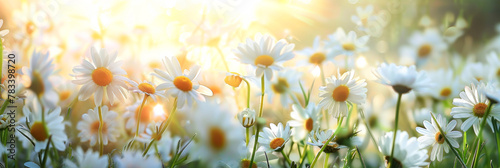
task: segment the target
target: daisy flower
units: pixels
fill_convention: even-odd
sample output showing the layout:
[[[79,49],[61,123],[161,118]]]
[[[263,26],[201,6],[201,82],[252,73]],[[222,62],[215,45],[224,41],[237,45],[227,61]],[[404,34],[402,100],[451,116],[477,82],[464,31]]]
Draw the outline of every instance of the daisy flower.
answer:
[[[23,116],[21,120],[20,118],[20,123],[26,123],[30,125],[28,130],[22,129],[18,129],[21,131],[31,139],[35,144],[35,152],[40,152],[41,150],[46,148],[49,137],[52,136],[51,143],[57,150],[61,151],[65,150],[68,138],[64,131],[65,130],[65,126],[63,122],[64,118],[60,114],[62,108],[58,107],[53,110],[49,110],[45,104],[43,111],[41,104],[34,99],[30,107],[26,106],[23,107]],[[46,113],[45,114],[44,119],[46,121],[42,121],[42,112]],[[25,138],[19,138],[25,141],[29,140]]]
[[[55,88],[54,86],[55,91],[58,95],[59,99],[58,105],[62,107],[64,107],[69,106],[77,95],[74,91],[77,90],[76,85],[69,81],[60,77],[58,77],[53,80],[53,83],[56,83]]]
[[[415,64],[420,67],[424,63],[429,59],[435,58],[439,58],[443,52],[447,50],[447,45],[442,38],[441,34],[435,29],[428,29],[423,32],[417,32],[413,33],[409,40],[409,45],[401,48],[401,56],[403,57],[401,60],[409,62],[401,62],[404,64]]]
[[[54,92],[53,86],[49,79],[50,75],[52,75],[54,68],[54,64],[52,64],[53,59],[49,58],[49,53],[42,54],[41,52],[33,51],[30,61],[30,66],[21,68],[23,73],[22,80],[23,85],[31,91],[38,96],[42,98],[43,103],[48,105],[52,108],[55,107],[59,97],[55,91]]]
[[[361,105],[365,102],[367,89],[366,88],[366,83],[364,79],[359,79],[359,77],[354,78],[354,69],[345,73],[341,75],[337,70],[337,76],[333,76],[326,79],[327,84],[319,88],[320,92],[319,96],[323,99],[319,102],[319,106],[328,110],[330,114],[333,113],[335,118],[346,116],[348,109],[347,103],[349,102]]]
[[[316,130],[317,131],[313,131],[308,134],[311,140],[311,142],[307,142],[307,144],[321,148],[325,145],[325,143],[330,139],[334,132],[333,130],[322,131]],[[328,153],[332,153],[341,149],[342,148],[346,148],[346,146],[340,145],[332,140],[325,148],[323,152]]]
[[[200,72],[200,66],[193,66],[189,71],[185,70],[183,74],[181,68],[176,57],[164,57],[163,64],[167,71],[165,72],[158,69],[154,69],[155,73],[153,75],[164,81],[164,83],[158,85],[156,89],[159,90],[167,90],[166,92],[167,94],[177,98],[178,107],[183,107],[186,102],[191,107],[193,103],[193,100],[198,101],[204,102],[206,98],[202,95],[208,96],[212,96],[213,92],[205,86],[198,84],[198,76]]]
[[[289,107],[290,104],[294,102],[298,102],[298,100],[296,96],[295,95],[296,93],[300,93],[301,91],[299,83],[300,79],[301,79],[302,73],[299,72],[294,70],[284,70],[286,71],[281,71],[277,74],[279,75],[271,81],[266,83],[267,87],[266,89],[265,89],[268,96],[268,101],[271,103],[274,97],[274,96],[279,95],[280,97],[280,101],[284,108],[285,107]]]
[[[293,120],[289,121],[290,125],[293,129],[293,140],[296,141],[300,141],[306,138],[307,134],[314,130],[317,130],[320,126],[320,119],[319,110],[315,104],[313,103],[309,103],[307,107],[305,108],[299,105],[293,104],[292,107],[293,110],[290,114],[293,119]]]
[[[239,74],[235,72],[227,72],[225,77],[224,82],[229,85],[236,88],[237,87],[239,87],[244,78],[244,77]]]
[[[80,88],[78,100],[83,101],[88,99],[94,93],[94,101],[96,106],[100,106],[103,100],[104,94],[107,93],[107,97],[112,105],[114,102],[116,96],[120,101],[124,101],[125,93],[123,89],[127,87],[126,84],[127,79],[122,75],[126,75],[126,71],[125,71],[120,67],[122,63],[121,61],[116,61],[116,53],[110,56],[105,49],[101,49],[99,53],[97,52],[95,48],[91,48],[91,61],[83,60],[82,64],[73,68],[74,75],[75,79],[72,82],[78,85],[84,85]]]
[[[284,128],[282,124],[283,123],[278,123],[278,125],[271,123],[270,128],[266,127],[263,128],[263,131],[259,134],[260,138],[259,137],[258,142],[260,145],[260,149],[258,150],[262,150],[269,153],[273,151],[281,151],[289,140],[292,132],[290,129],[289,123],[288,122]]]
[[[76,151],[73,155],[75,159],[75,162],[69,159],[65,159],[63,163],[64,167],[71,168],[77,168],[81,167],[88,168],[92,167],[93,168],[104,168],[108,167],[108,155],[99,156],[99,152],[93,152],[92,149],[88,149],[85,153],[81,147],[77,147]]]
[[[3,37],[9,33],[9,30],[0,30],[0,37],[3,43],[4,40]],[[2,27],[3,23],[3,19],[0,19],[0,29]]]
[[[289,44],[286,40],[282,39],[277,42],[275,40],[270,34],[262,35],[259,33],[255,35],[254,41],[247,37],[246,44],[239,44],[236,50],[234,50],[234,54],[241,63],[253,65],[256,69],[255,75],[258,77],[264,75],[267,80],[271,79],[273,75],[273,70],[278,71],[284,68],[280,65],[285,61],[291,60],[294,56],[292,51],[294,47],[294,44]]]
[[[494,79],[496,71],[493,70],[489,65],[478,62],[476,63],[472,62],[467,62],[465,66],[462,71],[461,77],[462,81],[462,83],[467,84],[468,84],[472,83],[477,85],[481,82],[485,82],[490,81]]]
[[[433,82],[434,80],[434,87],[430,87],[429,90],[429,94],[433,96],[435,98],[441,100],[449,99],[453,97],[456,97],[463,86],[460,83],[457,78],[454,77],[453,70],[451,69],[446,70],[440,69],[440,70],[430,73],[429,72],[429,77]]]
[[[315,66],[319,66],[323,65],[327,61],[333,61],[333,57],[334,57],[331,53],[325,46],[323,41],[321,41],[320,37],[316,36],[313,43],[312,48],[306,48],[297,52],[301,55],[303,55],[307,56],[307,58],[306,62]]]
[[[1,114],[0,117],[0,130],[8,127],[10,118],[7,114]]]
[[[495,104],[500,102],[500,90],[497,85],[499,84],[496,82],[491,82],[487,84],[486,87],[482,88],[483,89],[478,89],[479,93],[484,94],[488,100],[490,100],[492,103],[496,103]]]
[[[91,146],[94,146],[98,140],[99,136],[98,134],[99,130],[99,121],[98,106],[93,109],[89,109],[87,113],[82,115],[82,120],[77,124],[77,128],[80,132],[78,135],[82,142],[89,141]],[[103,135],[103,144],[106,145],[108,144],[108,141],[115,142],[120,133],[116,119],[118,115],[115,111],[109,111],[107,106],[103,106],[101,109],[103,121],[103,127],[102,131]]]
[[[239,159],[239,155],[241,151],[239,151],[241,142],[245,139],[243,127],[239,126],[239,125],[229,111],[222,106],[211,102],[207,102],[205,103],[200,103],[195,110],[197,115],[192,117],[191,128],[191,133],[197,133],[197,142],[191,149],[190,153],[194,158],[198,158],[209,167],[216,167],[219,163],[218,161],[226,162],[227,161]]]
[[[461,124],[461,129],[466,132],[472,125],[476,135],[478,134],[480,125],[487,110],[488,106],[491,102],[487,99],[486,95],[481,92],[487,85],[483,83],[477,85],[471,84],[471,87],[466,86],[464,90],[459,94],[460,98],[453,99],[453,104],[457,107],[453,107],[450,114],[455,118],[468,118]],[[488,117],[493,117],[498,120],[500,117],[500,110],[499,106],[494,106],[491,111]],[[491,124],[489,119],[486,121]]]
[[[389,167],[401,167],[416,168],[426,166],[430,163],[425,162],[428,157],[427,150],[419,148],[419,143],[415,137],[410,138],[407,132],[398,130],[395,142],[394,155],[393,162],[394,166]],[[392,131],[387,133],[379,139],[379,149],[384,156],[387,164],[389,164],[392,146],[392,142],[394,137],[394,133]]]
[[[240,154],[240,158],[239,163],[231,164],[228,166],[232,167],[236,167],[247,168],[250,166],[250,162],[251,156],[253,152],[253,148],[255,140],[255,136],[252,136],[249,141],[248,148],[245,143],[246,142],[241,143],[241,146],[245,149],[241,155]],[[252,167],[267,167],[267,161],[268,159],[271,163],[274,159],[275,160],[279,158],[277,156],[270,153],[265,154],[264,151],[256,150],[253,162]]]
[[[375,69],[374,74],[378,78],[377,82],[382,84],[391,86],[397,93],[402,94],[410,92],[412,90],[419,92],[424,92],[428,90],[431,86],[431,82],[424,71],[420,72],[416,71],[416,67],[413,65],[409,67],[403,66],[399,66],[394,64],[390,64],[382,63],[379,67]]]
[[[156,157],[155,156],[143,157],[141,152],[128,151],[124,151],[121,157],[119,156],[115,156],[114,159],[114,163],[117,168],[141,167],[156,168],[161,168],[162,164],[160,160]]]
[[[493,76],[497,78],[495,79],[500,79],[500,59],[497,53],[496,52],[492,52],[486,56],[486,60],[487,60],[489,66],[494,73],[495,74],[491,76]]]
[[[140,122],[139,129],[139,133],[144,132],[148,125],[164,121],[166,118],[165,108],[160,104],[153,103],[151,102],[147,102],[143,107],[140,117],[139,124]],[[140,109],[141,101],[137,101],[137,102],[130,106],[125,109],[127,110],[123,116],[126,119],[125,126],[126,129],[132,131],[132,133],[136,133],[137,120],[138,114]]]
[[[459,147],[458,142],[453,138],[458,138],[463,135],[458,131],[453,131],[453,130],[457,124],[456,120],[452,120],[451,122],[447,123],[446,118],[438,114],[436,118],[438,124],[432,119],[430,124],[427,120],[423,122],[425,128],[419,127],[416,128],[417,132],[424,135],[420,137],[419,136],[418,141],[421,149],[432,145],[431,161],[437,160],[442,162],[443,156],[443,152],[448,153],[450,149],[448,144],[445,144],[445,137],[455,149]],[[438,125],[443,129],[444,135],[439,131]]]
[[[135,93],[139,93],[144,94],[150,97],[156,102],[157,98],[157,96],[161,97],[165,97],[163,95],[163,91],[157,92],[155,88],[153,83],[145,80],[141,83],[139,84],[134,81],[130,80],[128,80],[131,85],[133,86],[128,89]]]
[[[359,30],[367,32],[369,31],[369,27],[376,23],[378,24],[377,21],[380,20],[379,16],[375,15],[374,13],[374,9],[372,5],[369,5],[364,8],[360,6],[359,5],[356,9],[356,15],[351,16],[351,21],[355,23],[358,27]]]
[[[256,121],[256,114],[255,110],[247,108],[247,109],[244,110],[237,115],[239,121],[242,125],[244,127],[248,128],[254,125]]]
[[[327,44],[328,47],[332,47],[332,51],[334,56],[339,55],[352,56],[356,54],[364,51],[368,48],[365,46],[369,39],[369,36],[363,36],[358,38],[356,32],[352,31],[351,31],[346,34],[346,33],[343,29],[339,27],[334,34],[328,36],[329,40]]]

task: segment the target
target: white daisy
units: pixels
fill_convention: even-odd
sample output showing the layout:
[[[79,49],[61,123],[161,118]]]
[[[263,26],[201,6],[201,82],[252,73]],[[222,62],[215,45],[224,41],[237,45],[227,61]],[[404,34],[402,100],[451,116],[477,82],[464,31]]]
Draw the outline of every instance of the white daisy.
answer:
[[[255,110],[247,108],[245,109],[237,115],[239,121],[242,125],[244,127],[248,128],[254,125],[256,121],[256,114]]]
[[[237,160],[241,151],[239,151],[241,142],[245,139],[244,130],[238,123],[228,110],[223,106],[210,102],[197,104],[198,106],[195,111],[196,115],[192,117],[191,128],[191,133],[197,133],[197,143],[192,146],[190,154],[199,159],[209,167],[215,167],[219,164],[218,161],[223,161]]]
[[[486,95],[479,91],[488,86],[483,83],[477,85],[471,84],[471,87],[466,86],[464,91],[460,92],[460,98],[453,99],[453,105],[458,106],[452,108],[451,115],[455,118],[468,118],[461,124],[461,129],[466,132],[472,125],[476,135],[478,134],[479,128],[487,109],[490,102],[486,97]],[[490,113],[488,117],[493,117],[498,120],[500,117],[500,106],[493,106]],[[488,119],[487,122],[491,124],[491,120]]]
[[[245,149],[241,155],[240,154],[240,159],[238,163],[232,164],[231,163],[230,167],[237,167],[248,168],[250,165],[250,161],[253,150],[255,140],[255,136],[252,136],[249,141],[248,148],[245,143],[245,142],[241,143],[241,147]],[[258,150],[255,153],[255,154],[253,162],[252,167],[256,168],[259,167],[267,167],[267,161],[271,162],[275,160],[279,158],[277,156],[272,154],[273,153],[264,153],[264,151]]]
[[[462,81],[462,83],[467,85],[471,83],[478,85],[480,82],[484,82],[491,81],[495,76],[496,71],[493,70],[489,65],[478,62],[477,63],[471,62],[467,62],[465,66],[462,71],[461,77]]]
[[[282,39],[277,42],[275,40],[270,34],[262,35],[259,33],[255,35],[254,41],[247,37],[246,44],[239,44],[236,50],[233,51],[241,63],[252,65],[256,67],[255,75],[258,77],[265,76],[267,80],[271,79],[273,75],[273,70],[278,71],[284,68],[280,65],[285,61],[292,59],[294,55],[292,51],[294,47],[294,44],[289,44],[286,40]]]
[[[448,44],[452,44],[460,37],[464,34],[464,29],[468,27],[468,24],[466,20],[462,17],[458,17],[456,20],[455,25],[453,26],[448,27],[443,33],[443,38]]]
[[[141,152],[135,151],[137,152],[131,151],[124,151],[121,156],[115,156],[114,159],[115,166],[118,168],[142,167],[155,168],[160,168],[163,166],[161,161],[156,157],[155,156],[143,157]]]
[[[379,67],[375,69],[374,74],[378,79],[379,83],[391,86],[397,93],[402,94],[410,92],[411,90],[415,90],[417,92],[424,92],[428,90],[432,85],[430,79],[426,75],[425,71],[417,72],[416,67],[412,65],[412,66],[408,67],[404,66],[398,66],[394,64],[390,64],[382,63]]]
[[[329,37],[329,41],[328,41],[326,46],[332,48],[332,53],[334,56],[338,55],[353,56],[356,54],[367,50],[366,44],[369,40],[369,36],[366,35],[358,38],[355,31],[349,31],[348,34],[341,28],[339,27],[334,34],[327,36]]]
[[[293,110],[290,114],[293,119],[293,120],[289,121],[290,125],[293,129],[293,140],[296,141],[300,141],[306,138],[307,134],[314,130],[317,130],[320,126],[320,119],[319,110],[317,106],[313,103],[309,103],[307,107],[305,108],[299,105],[293,104],[292,107]]]
[[[410,138],[407,132],[398,130],[396,136],[393,161],[394,167],[401,167],[416,168],[426,166],[430,163],[425,162],[428,157],[427,150],[419,148],[419,143],[415,137]],[[392,146],[393,137],[395,133],[391,131],[387,133],[379,139],[379,149],[384,156],[387,164],[389,164]]]
[[[41,105],[34,99],[31,105],[31,109],[26,106],[23,107],[23,116],[21,120],[20,118],[20,123],[25,123],[29,124],[29,130],[19,129],[21,131],[31,139],[35,144],[35,152],[38,152],[46,148],[49,137],[52,135],[51,142],[57,150],[61,151],[65,150],[68,138],[64,131],[65,127],[63,122],[64,118],[60,116],[61,110],[60,106],[53,110],[49,110],[44,103],[44,109],[42,109]],[[42,110],[45,115],[45,122],[42,122]],[[23,140],[28,141],[23,135]]]
[[[1,114],[0,117],[0,130],[1,130],[8,127],[9,125],[9,123],[11,119],[9,116],[10,115],[5,114]]]
[[[160,104],[155,103],[151,102],[146,102],[143,107],[140,117],[139,133],[144,132],[148,125],[161,122],[165,120],[167,116],[166,112],[165,114],[166,109]],[[140,109],[141,101],[137,101],[137,102],[130,106],[125,109],[127,110],[123,116],[126,120],[125,124],[125,128],[133,133],[135,133],[137,124],[136,125],[138,114]]]
[[[424,64],[427,60],[431,59],[438,58],[442,55],[442,53],[446,51],[447,45],[442,38],[441,34],[435,29],[427,29],[423,32],[417,32],[413,33],[409,39],[409,45],[402,47],[400,52],[402,59],[401,57],[402,62],[401,63],[406,65],[411,64],[415,64],[420,67],[420,65]]]
[[[311,141],[312,142],[307,142],[307,144],[321,148],[325,145],[326,142],[330,139],[334,132],[333,130],[321,131],[317,130],[309,133],[308,136],[310,137]],[[332,153],[341,149],[342,148],[346,148],[346,146],[340,145],[334,141],[335,139],[331,141],[330,142],[325,148],[323,152],[328,153]]]
[[[351,16],[351,21],[355,23],[356,24],[358,29],[365,32],[372,32],[369,28],[376,24],[380,26],[386,26],[380,24],[381,19],[378,15],[374,14],[374,8],[372,5],[368,5],[364,8],[360,6],[359,5],[356,9],[356,15]]]
[[[75,156],[72,158],[75,158],[75,162],[69,159],[65,159],[63,163],[64,167],[71,168],[104,168],[108,167],[108,155],[99,156],[99,152],[93,152],[92,149],[88,149],[85,153],[80,146],[76,148],[76,152],[71,156]]]
[[[452,120],[451,122],[447,123],[446,118],[438,114],[436,118],[437,123],[432,119],[430,124],[427,120],[423,122],[425,128],[419,127],[416,128],[417,132],[424,135],[418,138],[420,148],[424,148],[432,145],[431,161],[437,160],[442,162],[443,156],[443,152],[448,153],[450,149],[448,144],[445,144],[445,137],[455,149],[459,147],[458,142],[453,138],[459,138],[463,134],[458,131],[453,131],[453,130],[457,124],[456,120]],[[442,135],[438,127],[438,124],[442,129],[445,135]]]
[[[50,75],[52,75],[54,68],[54,64],[52,64],[53,59],[49,58],[49,53],[42,54],[41,52],[33,51],[30,61],[30,66],[21,68],[23,73],[22,80],[23,85],[34,93],[42,98],[43,103],[50,106],[50,108],[54,108],[59,98],[56,92],[54,91],[53,86],[49,79]]]
[[[0,37],[3,43],[4,40],[3,37],[9,33],[9,30],[7,30],[3,29],[5,30],[0,30]],[[2,27],[3,23],[3,19],[0,19],[0,29]]]
[[[93,109],[89,109],[87,113],[82,115],[82,120],[77,124],[77,128],[80,132],[78,135],[82,142],[89,141],[91,146],[95,145],[98,140],[99,136],[98,134],[99,130],[99,121],[98,106]],[[115,111],[109,111],[107,106],[103,106],[101,109],[103,125],[102,134],[103,145],[108,145],[108,141],[115,142],[120,133],[116,119],[118,115]]]
[[[312,48],[306,48],[302,50],[297,52],[298,54],[303,55],[308,57],[305,61],[309,65],[320,66],[327,62],[328,61],[333,61],[333,57],[334,57],[328,48],[326,48],[323,41],[321,41],[320,37],[316,36],[313,43]]]
[[[459,92],[463,86],[460,83],[458,79],[454,77],[454,74],[452,69],[445,70],[441,69],[434,72],[429,73],[429,78],[435,83],[434,87],[430,87],[429,90],[429,94],[433,96],[435,98],[441,100],[449,99],[457,96]]]
[[[499,84],[496,82],[492,81],[485,85],[487,86],[481,89],[478,89],[479,93],[482,94],[486,95],[486,98],[492,102],[492,103],[496,103],[495,104],[500,102],[500,89],[497,85]]]
[[[500,79],[500,59],[497,53],[495,52],[490,52],[486,57],[486,59],[490,68],[492,68],[489,70],[493,71],[493,75],[497,80]]]
[[[157,100],[157,96],[161,97],[165,97],[163,95],[164,92],[162,91],[158,92],[155,88],[153,83],[145,80],[141,83],[139,84],[134,81],[130,80],[128,80],[131,85],[133,86],[128,89],[135,93],[139,93],[144,94],[150,97],[156,102]]]
[[[367,89],[366,88],[366,83],[364,79],[359,79],[359,77],[354,78],[354,69],[345,73],[341,75],[337,70],[337,76],[333,76],[326,79],[327,84],[319,88],[320,92],[319,96],[322,98],[318,105],[323,108],[328,110],[330,114],[333,113],[335,118],[346,116],[348,109],[347,103],[349,102],[361,105],[365,102]]]
[[[285,107],[289,107],[289,105],[293,103],[298,101],[297,96],[296,98],[296,93],[301,93],[299,82],[303,74],[299,72],[294,70],[286,70],[278,72],[278,76],[274,78],[269,82],[265,83],[267,88],[265,90],[268,96],[268,102],[271,103],[274,97],[274,96],[279,95],[280,97],[280,101],[284,108]]]
[[[77,95],[75,92],[76,89],[77,91],[76,85],[69,81],[63,78],[59,77],[53,80],[53,83],[55,83],[55,87],[54,88],[57,93],[59,98],[59,102],[58,105],[62,107],[66,107],[70,105]]]
[[[96,106],[100,106],[103,100],[104,94],[107,93],[107,97],[112,105],[114,102],[116,96],[120,101],[124,101],[125,92],[124,92],[123,88],[127,88],[126,83],[127,79],[122,75],[126,75],[126,71],[120,68],[122,61],[116,61],[116,53],[110,56],[105,49],[101,49],[99,54],[95,49],[96,48],[91,48],[91,61],[83,60],[82,64],[73,68],[74,75],[75,79],[72,82],[78,85],[83,85],[78,93],[80,102],[81,101],[87,100],[91,95],[95,93],[94,97],[94,101]]]
[[[153,75],[159,78],[165,82],[158,85],[156,89],[159,90],[167,90],[166,92],[167,94],[177,98],[178,107],[183,107],[186,102],[191,107],[193,103],[193,100],[198,101],[204,102],[206,98],[202,95],[208,96],[212,96],[213,92],[208,88],[202,85],[198,85],[198,76],[200,72],[200,66],[193,66],[189,71],[185,70],[183,74],[180,65],[176,57],[165,57],[163,64],[167,72],[162,71],[159,69],[154,69],[155,73]]]
[[[289,140],[292,132],[290,129],[289,123],[288,122],[284,128],[282,124],[283,123],[278,123],[278,125],[271,123],[270,128],[266,127],[263,128],[262,132],[260,132],[258,142],[260,146],[259,150],[262,150],[268,153],[272,152],[273,151],[281,151]]]

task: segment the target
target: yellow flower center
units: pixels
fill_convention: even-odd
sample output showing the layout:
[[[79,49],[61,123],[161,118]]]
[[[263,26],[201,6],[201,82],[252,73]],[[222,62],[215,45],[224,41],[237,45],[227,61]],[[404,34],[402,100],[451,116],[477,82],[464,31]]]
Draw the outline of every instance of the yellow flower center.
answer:
[[[349,51],[353,51],[357,48],[356,47],[353,43],[344,43],[342,46],[343,49]]]
[[[151,137],[151,138],[156,140],[157,141],[161,140],[162,136],[159,132],[154,132]]]
[[[249,168],[250,164],[250,160],[244,159],[242,160],[241,161],[241,168]],[[253,161],[252,168],[257,168],[257,164],[254,162]]]
[[[262,56],[258,56],[255,60],[255,65],[263,65],[267,67],[273,64],[274,62],[274,58],[268,55],[260,55]]]
[[[226,76],[224,80],[226,84],[227,84],[233,87],[238,87],[241,83],[243,79],[240,77],[238,73],[232,72],[230,72],[237,75],[230,75]]]
[[[44,92],[44,88],[45,88],[43,80],[44,80],[39,72],[35,71],[33,73],[31,84],[29,88],[31,90],[36,94],[38,95],[42,95]]]
[[[152,115],[154,107],[153,106],[155,105],[151,104],[145,104],[143,108],[141,114],[140,122],[143,123],[148,123],[152,121]],[[135,113],[135,119],[138,119],[137,118],[139,113],[140,107],[140,106],[136,108]]]
[[[443,88],[440,93],[441,96],[444,97],[448,97],[451,93],[452,92],[450,88],[448,87],[444,88]]]
[[[222,89],[219,87],[215,85],[211,86],[209,88],[213,93],[213,95],[217,95],[222,93]]]
[[[436,142],[440,143],[438,144],[443,144],[445,142],[445,138],[444,137],[441,133],[442,132],[438,132],[435,134],[435,138]]]
[[[320,64],[326,59],[326,55],[324,53],[318,52],[316,53],[315,53],[309,58],[309,62],[313,64],[319,65]]]
[[[33,137],[38,141],[42,141],[46,140],[49,136],[48,130],[42,122],[36,121],[36,123],[35,121],[31,127],[30,132]]]
[[[480,81],[484,78],[480,77],[476,77],[474,78],[478,81]]]
[[[100,124],[99,121],[93,121],[95,122],[91,123],[90,128],[90,132],[93,134],[98,134]],[[103,135],[105,133],[107,133],[107,126],[106,122],[103,121],[103,126],[102,131]]]
[[[27,34],[31,35],[35,30],[35,25],[32,21],[28,21],[25,26],[26,26],[26,30]]]
[[[314,124],[314,122],[312,118],[310,118],[306,120],[304,124],[304,128],[309,132],[313,130]]]
[[[142,91],[143,92],[151,94],[154,94],[155,93],[155,89],[151,84],[147,83],[142,83],[138,85],[138,89]]]
[[[96,84],[100,86],[106,86],[111,83],[113,79],[113,75],[109,69],[102,67],[100,67],[96,69],[92,72],[92,79],[94,82]]]
[[[338,87],[333,90],[333,92],[332,96],[334,100],[338,102],[342,102],[346,101],[349,96],[350,91],[348,87],[344,85],[339,85]]]
[[[398,160],[395,158],[393,158],[393,162],[392,164],[394,165],[391,165],[390,160],[391,157],[389,156],[385,156],[386,164],[388,165],[385,167],[392,168],[403,168],[403,164]]]
[[[485,103],[480,103],[476,104],[473,108],[473,115],[480,118],[484,116],[487,106]]]
[[[64,91],[63,91],[59,93],[59,97],[61,101],[68,99],[71,94],[72,93],[68,90]]]
[[[173,82],[176,87],[181,90],[187,92],[187,91],[191,91],[193,87],[192,84],[191,80],[188,78],[184,76],[179,76],[175,78]]]
[[[272,88],[275,92],[280,93],[285,93],[287,90],[289,86],[288,82],[287,82],[286,78],[278,78],[277,82],[272,85]]]
[[[217,127],[212,127],[209,131],[209,139],[210,143],[209,143],[212,148],[216,150],[221,150],[225,147],[226,143],[226,136],[224,132],[224,131]]]
[[[423,46],[422,44],[418,50],[418,56],[422,58],[423,57],[427,57],[432,51],[432,46],[428,44],[423,44]]]
[[[273,139],[270,143],[270,148],[274,150],[278,149],[279,148],[284,144],[285,140],[282,138],[277,138]]]

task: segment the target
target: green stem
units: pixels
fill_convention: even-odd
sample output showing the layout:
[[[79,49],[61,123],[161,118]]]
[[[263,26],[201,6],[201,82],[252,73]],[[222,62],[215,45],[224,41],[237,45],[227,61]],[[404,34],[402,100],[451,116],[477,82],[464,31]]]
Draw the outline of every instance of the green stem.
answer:
[[[246,83],[248,89],[247,90],[247,108],[250,108],[250,90],[251,88],[249,82],[245,79],[242,80]]]
[[[103,122],[101,106],[99,104],[98,108],[99,120],[99,127],[98,131],[99,141],[99,153],[101,157],[103,154],[103,150],[104,146],[103,141],[103,133],[102,135],[103,123],[105,122]]]
[[[147,147],[143,153],[142,157],[143,156],[144,158],[151,147],[155,140],[155,138],[153,138],[150,142]]]
[[[261,92],[262,92],[260,104],[259,116],[257,117],[262,117],[263,111],[263,104],[265,92],[265,84],[264,73],[261,78]]]
[[[282,148],[281,152],[283,156],[288,163],[290,165],[291,165],[291,161],[284,152],[284,151]]]
[[[324,164],[323,167],[326,168],[328,168],[328,163],[329,155],[331,154],[328,153],[327,152],[324,160]]]
[[[474,166],[477,165],[478,158],[479,152],[478,154],[479,150],[480,146],[481,146],[482,136],[483,129],[486,123],[487,118],[488,118],[492,108],[493,104],[494,103],[490,103],[488,106],[487,110],[485,114],[482,119],[483,119],[480,124],[479,132],[477,138],[478,138],[478,142],[477,144],[472,167],[476,167]]]
[[[4,113],[4,112],[7,107],[8,101],[9,103],[8,99],[5,99],[3,105],[2,103],[2,107],[0,109],[0,115]]]
[[[301,160],[300,158],[300,163],[299,168],[302,167],[303,163],[304,165],[305,159],[308,153],[306,151],[308,146],[309,145],[305,144],[303,150],[302,154],[303,153]],[[305,142],[307,142],[308,139],[306,138]]]
[[[165,124],[166,125],[162,127],[164,128],[161,128],[159,133],[157,134],[162,135],[163,135],[164,132],[167,128],[174,117],[175,111],[176,113],[177,105],[177,98],[175,98],[174,102],[173,109]],[[150,149],[150,146],[154,143],[156,139],[154,138],[153,138],[148,145],[148,146],[144,152],[143,155],[147,154],[148,150]]]
[[[47,157],[51,141],[52,135],[51,136],[50,135],[45,149],[43,159],[41,165],[42,168],[46,167],[45,164],[46,166]]]
[[[498,121],[492,117],[493,118],[491,118],[494,129],[495,136],[496,140],[498,153],[497,154],[499,159],[497,160],[500,160],[500,133],[498,129],[497,123]]]
[[[316,163],[318,159],[324,150],[328,145],[335,137],[336,134],[341,130],[341,126],[343,121],[343,117],[342,117],[339,122],[338,125],[337,129],[335,131],[332,135],[324,144],[320,150],[315,157],[310,167],[314,167],[314,166]]]
[[[324,71],[322,65],[318,65],[320,69],[320,71],[322,83],[323,86],[326,86],[326,81]]]
[[[246,127],[246,146],[248,147],[249,140],[250,136],[249,133],[249,129],[250,128]]]
[[[255,156],[256,150],[258,149],[256,149],[258,144],[259,134],[260,130],[259,132],[260,125],[258,122],[256,125],[256,131],[254,143],[253,149],[250,162],[249,167],[250,168],[252,167]]]
[[[397,134],[398,129],[398,125],[399,115],[401,101],[402,93],[398,93],[398,97],[396,109],[395,124],[395,129],[393,134],[393,138],[391,147],[391,151],[389,165],[393,165],[393,157],[395,146],[395,142]]]
[[[143,108],[144,105],[148,97],[147,93],[146,95],[145,93],[144,98],[140,107],[140,111],[139,109],[138,114],[136,114],[137,118],[137,122],[136,123],[137,127],[136,128],[135,137],[137,138],[139,133],[140,121]]]

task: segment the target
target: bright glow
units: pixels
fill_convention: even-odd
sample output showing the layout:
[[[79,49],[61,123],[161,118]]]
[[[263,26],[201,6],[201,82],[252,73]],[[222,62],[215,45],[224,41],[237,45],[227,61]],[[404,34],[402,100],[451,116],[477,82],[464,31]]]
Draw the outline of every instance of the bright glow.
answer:
[[[356,64],[358,68],[362,68],[366,66],[367,64],[366,58],[363,56],[359,56],[357,60],[356,59]]]
[[[165,112],[163,106],[161,104],[157,104],[153,109],[153,115],[154,119],[159,118],[163,118],[161,117],[165,116]]]
[[[312,71],[312,73],[315,78],[320,76],[321,71],[319,67],[320,66],[315,66],[315,67]]]

